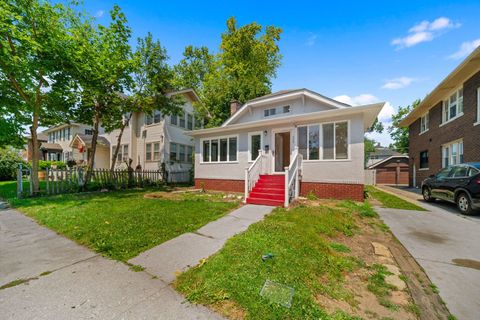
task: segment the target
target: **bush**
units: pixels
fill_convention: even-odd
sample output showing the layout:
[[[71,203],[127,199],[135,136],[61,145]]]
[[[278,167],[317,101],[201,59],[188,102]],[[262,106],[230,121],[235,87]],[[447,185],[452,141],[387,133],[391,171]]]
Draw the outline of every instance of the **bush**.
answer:
[[[59,169],[65,169],[67,164],[61,161],[48,161],[40,160],[39,163],[39,170],[45,170],[48,168],[52,168],[50,167],[55,166]]]
[[[2,148],[0,151],[0,181],[16,180],[17,169],[19,168],[19,164],[26,164],[25,162],[18,153],[18,152],[13,149],[7,148]]]

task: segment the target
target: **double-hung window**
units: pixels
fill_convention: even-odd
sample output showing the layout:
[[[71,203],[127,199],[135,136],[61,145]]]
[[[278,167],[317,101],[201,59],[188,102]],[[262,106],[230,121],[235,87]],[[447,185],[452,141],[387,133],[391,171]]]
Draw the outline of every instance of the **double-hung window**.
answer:
[[[128,160],[128,144],[124,144],[126,145],[120,145],[119,150],[117,154],[117,159],[116,157],[117,162],[124,161],[124,162]],[[116,148],[114,145],[112,152],[115,153]]]
[[[429,168],[428,151],[426,150],[421,152],[420,153],[420,169],[427,169]]]
[[[459,164],[464,162],[463,147],[463,141],[459,140],[461,141],[457,141],[446,144],[442,146],[442,167],[447,167],[450,165],[454,165]]]
[[[249,157],[248,161],[255,161],[259,154],[259,151],[262,147],[262,132],[253,132],[248,134],[248,143]]]
[[[155,110],[151,113],[146,113],[145,116],[145,124],[148,125],[157,124],[161,122],[161,115],[160,111],[156,110]]]
[[[454,119],[459,116],[463,114],[463,88],[460,88],[450,95],[443,103],[442,122],[444,123]]]
[[[427,110],[427,113],[423,116],[421,117],[420,128],[420,133],[424,133],[424,132],[428,131],[429,127],[429,113]]]
[[[170,160],[173,161],[177,161],[177,144],[175,143],[170,143]]]
[[[160,159],[160,142],[152,142],[146,144],[146,150],[145,157],[146,161],[159,161]]]
[[[213,162],[232,162],[237,161],[238,142],[238,138],[235,136],[226,136],[228,137],[223,137],[204,139],[201,142],[202,163]]]
[[[185,119],[185,113],[183,112],[179,114],[179,126],[183,128],[187,127],[186,126]]]
[[[299,127],[297,130],[298,136],[298,143],[299,153],[302,154],[304,160],[319,160],[320,156],[320,124],[315,124],[313,125]]]
[[[187,113],[187,129],[189,130],[193,130],[194,125],[193,124],[193,115],[189,113]]]
[[[348,122],[339,122],[322,124],[323,149],[322,160],[344,160],[349,158],[348,138]]]

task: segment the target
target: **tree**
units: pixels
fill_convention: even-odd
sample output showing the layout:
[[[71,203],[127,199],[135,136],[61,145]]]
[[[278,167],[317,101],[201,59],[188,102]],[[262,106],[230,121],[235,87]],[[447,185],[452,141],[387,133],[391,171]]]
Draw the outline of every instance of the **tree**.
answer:
[[[251,99],[267,94],[271,92],[271,81],[275,76],[281,60],[278,44],[280,39],[281,29],[273,26],[264,27],[254,22],[238,28],[235,18],[231,17],[227,21],[227,30],[223,33],[219,54],[211,55],[206,48],[197,48],[187,47],[184,54],[184,58],[175,68],[177,75],[176,83],[194,86],[200,95],[201,101],[195,105],[198,113],[208,120],[210,126],[218,125],[230,116],[230,101],[234,99],[243,103]]]
[[[403,107],[399,107],[398,112],[392,116],[392,126],[388,130],[393,141],[390,147],[398,152],[403,153],[408,153],[409,149],[409,127],[400,127],[399,124],[407,115],[421,103],[421,99],[417,99],[410,105]]]
[[[375,146],[376,148],[376,142],[375,140],[364,137],[364,165],[366,166],[368,162],[369,157],[371,153],[376,151]]]
[[[111,20],[109,26],[97,25],[89,18],[80,24],[76,25],[73,34],[77,48],[73,56],[77,68],[75,75],[81,88],[78,92],[81,98],[76,115],[79,122],[93,125],[92,143],[88,155],[87,169],[85,183],[89,182],[92,174],[99,132],[99,128],[102,123],[109,124],[104,120],[114,118],[125,99],[121,93],[128,92],[132,85],[132,54],[129,42],[131,31],[127,24],[127,19],[116,4],[110,12]]]
[[[132,60],[132,72],[133,82],[129,90],[129,95],[124,97],[122,103],[118,105],[117,112],[110,112],[109,117],[105,123],[105,130],[110,131],[116,129],[120,130],[112,157],[111,170],[115,168],[117,156],[120,148],[122,136],[125,128],[129,123],[134,112],[138,112],[142,111],[147,114],[157,110],[163,115],[168,115],[180,112],[179,106],[182,101],[176,96],[171,97],[167,93],[172,90],[173,72],[167,63],[168,57],[165,48],[162,47],[159,41],[154,41],[150,33],[144,38],[137,39],[137,47]]]
[[[33,146],[32,161],[32,177],[34,194],[39,192],[38,172],[39,150],[39,143],[37,137],[37,130],[40,125],[46,126],[59,123],[74,105],[75,101],[74,91],[75,82],[68,72],[72,66],[68,57],[72,46],[68,21],[72,21],[79,17],[72,14],[72,9],[59,4],[53,5],[46,1],[30,0],[0,1],[0,106],[1,118],[0,125],[2,129],[1,140],[5,141],[14,136],[13,142],[19,143],[21,139],[17,136],[22,133],[21,125],[29,126]]]

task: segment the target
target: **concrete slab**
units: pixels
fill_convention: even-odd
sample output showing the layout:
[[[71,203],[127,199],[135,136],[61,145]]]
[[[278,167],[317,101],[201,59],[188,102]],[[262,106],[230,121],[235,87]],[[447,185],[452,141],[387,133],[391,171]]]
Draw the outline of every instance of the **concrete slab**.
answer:
[[[229,216],[231,216],[236,217],[241,219],[252,220],[256,222],[257,222],[263,219],[265,215],[269,214],[275,207],[259,205],[245,205],[230,213]]]
[[[146,271],[157,276],[168,283],[174,282],[176,274],[198,264],[202,258],[206,258],[219,250],[223,245],[225,240],[211,238],[191,233],[187,233],[180,236],[144,252],[128,262],[145,267]]]
[[[119,319],[123,318],[140,319],[144,318],[159,319],[203,319],[214,318],[212,312],[187,302],[159,279],[154,279],[145,272],[133,272],[124,264],[98,256],[62,269],[25,284],[6,289],[0,291],[0,308],[2,312],[2,319],[85,319],[89,318],[106,319]]]
[[[209,223],[195,232],[196,233],[217,239],[227,239],[239,233],[244,231],[248,228],[250,224],[255,222],[251,220],[240,219],[233,216],[226,216],[214,221]]]
[[[52,271],[95,256],[96,254],[86,248],[79,245],[72,241],[57,234],[49,229],[38,225],[35,221],[12,209],[0,210],[0,286],[15,280],[28,278],[37,276],[43,272],[48,271]]]
[[[445,302],[451,313],[459,319],[476,319],[480,313],[480,271],[473,266],[468,267],[455,264],[457,258],[480,262],[480,244],[479,240],[480,226],[477,220],[466,218],[449,212],[439,207],[429,206],[429,212],[380,208],[376,209],[385,223],[389,226],[392,232],[424,269],[431,280],[439,289],[439,294]]]

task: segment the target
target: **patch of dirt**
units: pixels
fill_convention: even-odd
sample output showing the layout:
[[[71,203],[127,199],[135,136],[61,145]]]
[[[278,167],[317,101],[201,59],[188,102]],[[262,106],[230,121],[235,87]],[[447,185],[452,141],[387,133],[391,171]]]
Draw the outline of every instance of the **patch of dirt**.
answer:
[[[205,198],[214,201],[230,202],[234,202],[238,201],[240,196],[235,194],[226,194],[215,192],[201,192],[201,190],[195,189],[189,189],[185,190],[178,190],[171,192],[167,192],[163,191],[147,193],[144,196],[144,198],[149,199],[157,199],[176,200],[178,201],[185,200],[185,196],[189,195],[200,198]]]
[[[228,319],[235,320],[241,320],[246,318],[246,314],[245,310],[244,310],[234,302],[230,300],[223,300],[211,306],[210,306],[213,310],[214,311],[220,314],[225,315]]]
[[[350,273],[345,276],[344,289],[354,295],[354,302],[350,301],[337,300],[325,295],[316,296],[317,301],[327,312],[332,313],[338,310],[342,310],[354,316],[358,316],[364,319],[380,319],[384,318],[395,319],[447,319],[449,313],[437,293],[432,290],[434,287],[422,269],[406,250],[391,233],[380,228],[381,220],[377,218],[357,218],[356,224],[360,227],[357,232],[352,238],[341,235],[330,240],[346,245],[352,251],[348,255],[361,259],[365,264],[367,268],[360,268]],[[368,267],[374,264],[383,264],[397,279],[400,275],[404,290],[392,290],[387,298],[393,307],[385,307],[373,293],[368,290],[368,279],[372,272]],[[391,255],[381,255],[375,254],[375,248],[372,242],[388,249]],[[420,310],[419,314],[414,309]],[[402,282],[403,278],[407,285]]]

